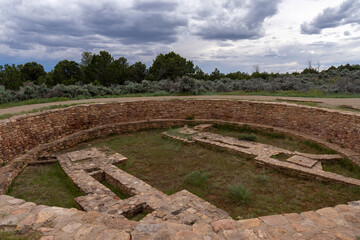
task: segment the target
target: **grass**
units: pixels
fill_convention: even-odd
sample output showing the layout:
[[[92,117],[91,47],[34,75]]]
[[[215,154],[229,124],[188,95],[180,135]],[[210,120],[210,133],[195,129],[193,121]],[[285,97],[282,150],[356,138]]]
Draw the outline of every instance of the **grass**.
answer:
[[[284,133],[280,133],[261,129],[248,126],[249,125],[241,125],[241,126],[226,124],[214,124],[214,127],[208,131],[232,137],[237,138],[239,134],[252,134],[256,137],[256,141],[260,143],[267,144],[292,151],[297,151],[306,153],[321,154],[335,154],[336,152],[330,149],[324,147],[314,142],[306,140],[301,140],[294,138],[290,136],[286,136]]]
[[[253,141],[255,142],[257,138],[256,135],[252,134],[251,134],[242,133],[238,135],[237,138],[238,140]]]
[[[114,193],[121,199],[126,199],[130,197],[130,196],[126,194],[120,190],[116,187],[111,184],[107,183],[109,182],[104,181],[100,183],[102,184],[109,189]]]
[[[323,170],[331,172],[350,177],[360,179],[360,166],[356,165],[350,160],[346,158],[335,161],[326,161],[322,162]]]
[[[148,214],[150,213],[150,212],[146,210],[142,210],[142,211],[137,213],[133,216],[128,218],[130,220],[136,221],[140,221],[142,219]]]
[[[48,110],[63,108],[70,107],[70,106],[74,106],[79,105],[84,103],[75,103],[73,104],[64,104],[56,105],[45,107],[40,108],[31,110],[29,111],[23,111],[18,113],[10,114],[6,114],[0,115],[0,119],[6,119],[11,117],[14,116],[25,114],[31,113],[40,112]]]
[[[265,184],[269,183],[271,179],[270,178],[270,177],[264,174],[259,174],[261,175],[256,175],[256,179],[259,183],[264,184]]]
[[[67,175],[63,171],[58,163],[54,164],[37,166],[29,166],[25,168],[13,182],[7,193],[8,195],[38,204],[51,206],[55,206],[69,208],[76,208],[77,206],[73,198],[83,195],[82,194]]]
[[[283,153],[278,153],[280,154],[275,154],[270,156],[270,157],[281,161],[285,161],[291,157],[291,155]]]
[[[13,231],[7,232],[0,230],[0,239],[3,240],[38,240],[41,238],[41,234],[36,232],[28,233],[21,233],[17,231]]]
[[[77,146],[77,148],[100,147],[105,146],[128,157],[128,161],[119,167],[169,195],[185,189],[197,195],[229,213],[232,217],[249,218],[266,215],[307,211],[349,202],[360,199],[360,189],[356,187],[339,185],[298,178],[284,174],[275,170],[260,167],[254,164],[252,157],[238,155],[225,151],[210,149],[197,144],[189,145],[180,142],[162,138],[161,133],[165,129],[158,129],[126,134],[99,139]],[[246,204],[238,205],[229,195],[228,186],[240,183],[251,193],[251,200]],[[188,174],[196,170],[209,175],[204,188],[198,187],[186,182],[185,179]],[[259,175],[266,175],[266,177],[259,177]]]

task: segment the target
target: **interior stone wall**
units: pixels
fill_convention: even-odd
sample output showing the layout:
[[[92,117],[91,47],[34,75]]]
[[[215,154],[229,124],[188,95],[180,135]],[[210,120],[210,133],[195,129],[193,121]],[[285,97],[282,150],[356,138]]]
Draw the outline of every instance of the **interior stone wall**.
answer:
[[[360,151],[360,115],[355,113],[347,113],[331,110],[291,104],[258,102],[235,100],[154,100],[150,101],[140,101],[116,103],[83,105],[20,116],[13,117],[9,119],[0,121],[0,164],[6,163],[23,153],[41,144],[48,143],[72,134],[104,125],[141,121],[162,120],[182,120],[186,119],[205,120],[216,120],[254,124],[278,128],[321,139],[327,142],[331,142],[352,150],[358,155]]]

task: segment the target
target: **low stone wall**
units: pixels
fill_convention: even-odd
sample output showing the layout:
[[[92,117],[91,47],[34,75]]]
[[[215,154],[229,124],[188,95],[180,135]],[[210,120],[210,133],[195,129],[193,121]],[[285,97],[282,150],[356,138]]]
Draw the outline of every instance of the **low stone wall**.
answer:
[[[353,113],[345,113],[332,110],[290,104],[229,100],[156,100],[154,101],[142,101],[102,104],[96,104],[76,106],[63,109],[51,110],[46,112],[15,117],[0,122],[0,164],[6,163],[28,150],[42,144],[51,142],[77,132],[109,124],[124,123],[138,121],[148,121],[156,119],[190,119],[217,120],[257,124],[284,129],[322,139],[327,142],[331,142],[353,150],[356,154],[360,154],[360,115]]]

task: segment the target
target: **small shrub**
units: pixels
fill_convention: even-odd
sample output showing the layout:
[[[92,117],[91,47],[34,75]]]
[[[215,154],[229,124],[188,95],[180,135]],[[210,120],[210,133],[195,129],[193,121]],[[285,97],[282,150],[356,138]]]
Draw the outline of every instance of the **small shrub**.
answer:
[[[202,172],[203,171],[196,170],[188,174],[185,178],[185,182],[191,185],[199,187],[204,187],[207,181],[210,176],[210,174]]]
[[[259,183],[268,183],[270,181],[270,177],[264,174],[260,174],[262,175],[258,175],[257,174],[256,179]]]
[[[231,199],[239,204],[244,204],[248,202],[251,198],[251,194],[249,190],[247,190],[241,183],[237,183],[239,184],[231,185],[228,188],[230,196]]]
[[[185,120],[194,120],[195,116],[193,115],[185,117]]]
[[[240,140],[252,141],[256,141],[257,138],[256,135],[252,134],[239,134],[237,138]]]

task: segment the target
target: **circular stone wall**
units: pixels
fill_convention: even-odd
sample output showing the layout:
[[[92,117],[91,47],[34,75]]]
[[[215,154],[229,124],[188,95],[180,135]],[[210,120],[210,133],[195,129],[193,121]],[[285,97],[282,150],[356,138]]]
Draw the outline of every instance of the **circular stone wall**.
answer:
[[[99,131],[109,131],[105,134],[111,134],[111,126],[124,126],[128,123],[137,123],[137,128],[162,126],[168,121],[167,125],[173,124],[177,121],[192,120],[209,120],[256,124],[264,126],[273,127],[296,134],[311,138],[328,145],[337,144],[343,147],[338,151],[352,155],[355,160],[360,152],[360,115],[353,113],[344,113],[333,110],[302,106],[292,104],[272,103],[232,100],[156,100],[154,101],[140,101],[116,103],[83,105],[33,114],[15,117],[0,122],[0,164],[6,163],[28,150],[38,147],[45,143],[53,143],[52,147],[56,146],[56,140],[74,134],[88,130],[87,135],[84,140],[99,135]],[[154,120],[165,120],[154,124]]]

